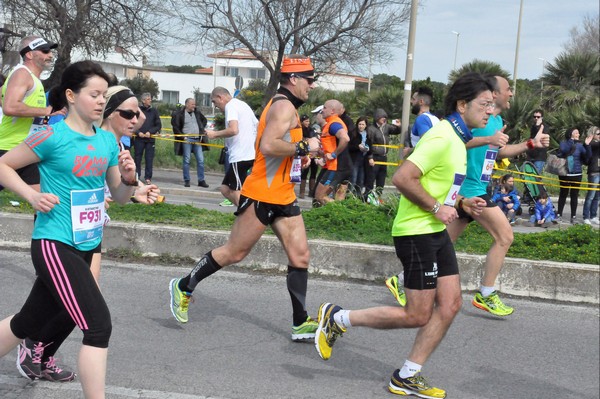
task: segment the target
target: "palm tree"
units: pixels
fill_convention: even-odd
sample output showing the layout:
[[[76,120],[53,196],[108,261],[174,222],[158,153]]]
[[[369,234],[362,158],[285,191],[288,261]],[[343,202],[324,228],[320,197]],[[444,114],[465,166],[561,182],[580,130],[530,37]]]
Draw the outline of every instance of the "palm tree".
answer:
[[[547,71],[543,76],[546,85],[543,92],[544,101],[543,108],[550,112],[547,119],[554,128],[552,136],[554,140],[559,141],[564,137],[564,133],[568,128],[575,127],[583,130],[592,125],[597,125],[600,119],[600,56],[596,53],[564,53],[559,54],[553,63],[548,64]]]
[[[483,74],[490,74],[494,76],[500,76],[505,78],[508,80],[510,77],[510,73],[502,68],[500,65],[494,62],[475,59],[475,60],[465,64],[458,69],[451,71],[448,77],[449,81],[449,84],[451,84],[459,77],[466,73],[473,72],[477,72]]]
[[[547,64],[546,73],[542,76],[545,83],[544,91],[545,107],[549,109],[558,110],[569,105],[580,104],[591,98],[597,98],[599,93],[600,81],[600,62],[598,54],[586,53],[562,53],[556,57],[554,63]]]

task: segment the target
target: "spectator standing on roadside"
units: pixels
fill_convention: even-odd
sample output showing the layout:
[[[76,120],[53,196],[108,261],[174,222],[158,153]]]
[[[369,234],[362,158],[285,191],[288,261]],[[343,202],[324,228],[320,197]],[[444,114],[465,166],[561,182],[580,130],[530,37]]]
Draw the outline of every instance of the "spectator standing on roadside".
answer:
[[[220,190],[223,196],[235,206],[239,206],[240,191],[245,180],[253,165],[255,157],[255,151],[254,147],[256,138],[258,121],[249,105],[237,98],[233,98],[228,90],[222,87],[215,87],[211,94],[211,99],[215,106],[225,114],[225,130],[205,130],[209,139],[218,138],[225,138],[225,145],[229,162]]]
[[[587,191],[583,208],[583,216],[585,224],[600,224],[598,216],[598,210],[600,194],[600,160],[599,156],[600,150],[600,128],[596,126],[593,126],[588,129],[584,145],[586,149],[588,161],[588,182],[588,186],[591,190]]]
[[[310,165],[302,170],[301,180],[299,190],[299,198],[305,198],[306,190],[307,178],[309,183],[308,185],[309,193],[313,192],[316,180],[318,170],[318,166],[315,160],[311,159]],[[314,129],[310,124],[310,117],[307,115],[302,115],[300,119],[302,124],[303,138],[306,139],[318,136],[317,135]]]
[[[205,180],[204,167],[204,159],[203,152],[207,150],[201,143],[208,143],[207,136],[204,134],[207,121],[206,117],[196,108],[196,101],[192,98],[187,98],[183,107],[177,111],[172,118],[172,125],[173,131],[177,140],[183,140],[182,146],[183,162],[183,178],[185,187],[190,187],[190,163],[192,151],[196,159],[196,169],[198,182],[198,186],[205,188],[209,187]]]
[[[531,149],[528,149],[526,153],[527,155],[527,160],[533,163],[537,171],[540,176],[543,172],[546,161],[547,155],[547,148],[535,148]],[[534,122],[531,127],[530,132],[530,139],[534,139],[537,134],[542,131],[546,134],[550,134],[550,130],[548,125],[543,121],[543,117],[544,113],[541,109],[536,109],[533,113]]]
[[[373,190],[375,192],[378,202],[383,191],[387,174],[387,165],[383,164],[378,164],[378,161],[382,163],[387,162],[387,155],[389,150],[390,138],[391,135],[399,135],[401,132],[401,126],[399,120],[394,120],[392,124],[387,123],[387,113],[382,109],[377,109],[374,113],[374,123],[367,128],[367,133],[372,144],[371,149],[371,154],[368,158],[373,160],[373,167],[365,178],[365,201]]]
[[[561,221],[567,197],[569,196],[571,213],[570,224],[577,224],[576,211],[577,213],[579,189],[581,185],[583,170],[583,165],[587,165],[588,155],[586,150],[580,140],[580,131],[576,128],[569,128],[565,134],[565,138],[560,144],[557,156],[561,158],[566,158],[567,174],[562,176],[558,176],[560,186],[557,216],[559,221]]]
[[[427,87],[422,87],[417,89],[411,98],[411,112],[417,116],[411,130],[411,146],[414,148],[421,137],[430,129],[439,122],[439,119],[429,111],[433,100],[433,91]]]
[[[145,153],[144,162],[145,162],[144,177],[146,184],[150,184],[153,176],[153,162],[155,155],[155,136],[160,133],[162,126],[158,110],[151,105],[152,100],[150,93],[142,93],[141,100],[140,110],[145,114],[145,119],[136,134],[134,141],[134,145],[136,169],[141,176],[141,168],[142,158]]]
[[[362,198],[362,191],[364,187],[365,177],[367,169],[371,167],[368,162],[368,154],[370,151],[370,141],[367,136],[367,131],[368,119],[364,116],[357,118],[354,134],[350,137],[349,148],[350,154],[352,158],[353,166],[351,179],[351,183],[354,187],[354,192]]]

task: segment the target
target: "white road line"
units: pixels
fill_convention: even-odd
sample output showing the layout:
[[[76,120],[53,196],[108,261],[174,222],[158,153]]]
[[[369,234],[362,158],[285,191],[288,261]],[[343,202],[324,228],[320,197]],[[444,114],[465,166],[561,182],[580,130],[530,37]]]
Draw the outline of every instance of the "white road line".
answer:
[[[106,388],[106,394],[117,395],[122,397],[144,399],[227,399],[223,397],[190,395],[181,393],[129,388],[108,385]],[[27,382],[23,377],[11,376],[0,374],[0,385],[19,386],[24,388],[26,385],[28,390],[50,390],[58,392],[63,391],[82,392],[81,384],[77,381],[68,383],[58,383],[46,381]]]

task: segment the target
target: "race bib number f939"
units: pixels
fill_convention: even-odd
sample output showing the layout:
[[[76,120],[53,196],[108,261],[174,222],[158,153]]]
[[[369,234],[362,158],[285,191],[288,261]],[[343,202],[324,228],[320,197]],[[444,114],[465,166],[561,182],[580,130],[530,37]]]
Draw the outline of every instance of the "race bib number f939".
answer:
[[[77,190],[71,191],[71,215],[74,243],[77,244],[97,239],[102,237],[104,216],[104,193],[103,188],[92,190]]]

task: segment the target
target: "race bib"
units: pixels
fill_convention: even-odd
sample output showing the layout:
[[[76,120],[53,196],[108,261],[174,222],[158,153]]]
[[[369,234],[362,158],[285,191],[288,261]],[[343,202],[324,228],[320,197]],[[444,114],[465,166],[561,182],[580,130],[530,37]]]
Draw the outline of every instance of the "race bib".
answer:
[[[453,183],[444,202],[444,205],[451,206],[453,207],[455,203],[462,184],[464,182],[466,174],[455,173]]]
[[[104,218],[104,195],[103,188],[92,190],[77,190],[71,191],[71,215],[73,234],[73,239],[75,244],[79,244],[85,242],[94,240],[102,237]]]
[[[302,164],[302,160],[301,157],[294,157],[292,165],[290,172],[290,182],[293,183],[300,183],[301,181]]]
[[[497,151],[491,150],[487,150],[485,154],[485,158],[482,169],[480,180],[483,182],[490,183],[492,174],[494,168],[494,164],[497,156]]]

